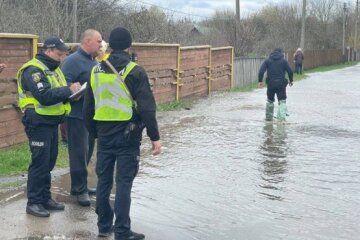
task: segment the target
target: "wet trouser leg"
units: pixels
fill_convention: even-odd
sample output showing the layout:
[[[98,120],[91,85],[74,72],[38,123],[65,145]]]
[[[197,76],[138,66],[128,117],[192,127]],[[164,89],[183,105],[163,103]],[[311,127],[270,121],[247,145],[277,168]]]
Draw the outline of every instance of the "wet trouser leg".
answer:
[[[273,82],[269,82],[267,88],[267,99],[265,115],[265,120],[270,121],[273,119],[274,105],[276,90],[276,86]]]
[[[278,87],[276,94],[277,94],[278,101],[279,107],[278,105],[277,118],[280,121],[284,121],[286,118],[287,113],[286,100],[287,96],[286,95],[286,90],[287,82],[284,81],[284,83]]]
[[[68,139],[68,148],[70,164],[71,188],[71,192],[74,194],[81,194],[87,192],[87,178],[88,174],[87,169],[87,165],[89,157],[89,135],[87,130],[83,122],[83,120],[75,118],[66,118],[66,123]]]
[[[286,91],[287,81],[283,80],[273,80],[275,81],[270,81],[268,85],[267,92],[268,101],[270,102],[274,102],[275,100],[275,93],[278,99],[279,107],[277,112],[277,116],[278,120],[285,120],[286,114],[287,114],[286,101],[287,96],[286,95]]]
[[[58,125],[34,125],[26,120],[26,116],[25,114],[23,121],[28,139],[31,153],[31,164],[29,165],[28,172],[27,189],[28,205],[33,204],[40,204],[48,200],[51,196],[50,188],[51,188],[51,172],[55,165],[58,152]]]
[[[127,143],[121,133],[106,137],[98,137],[96,172],[98,178],[97,191],[96,212],[98,215],[98,223],[99,231],[107,231],[112,224],[114,213],[116,217],[115,224],[115,236],[127,233],[131,227],[130,215],[131,196],[131,192],[133,181],[138,171],[139,165],[139,158],[140,151],[139,146],[134,146]],[[109,197],[112,185],[113,172],[115,161],[116,163],[116,189],[114,211],[111,208],[109,201]]]
[[[274,107],[274,103],[272,101],[268,100],[266,104],[266,112],[265,116],[266,114],[265,119],[267,121],[272,121],[273,119]]]

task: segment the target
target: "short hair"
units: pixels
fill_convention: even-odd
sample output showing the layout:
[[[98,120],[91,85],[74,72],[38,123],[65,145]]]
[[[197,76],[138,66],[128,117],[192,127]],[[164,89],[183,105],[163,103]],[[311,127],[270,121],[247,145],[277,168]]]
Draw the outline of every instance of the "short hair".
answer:
[[[88,29],[86,30],[81,34],[80,43],[82,43],[87,39],[93,37],[95,33],[98,33],[98,31],[94,29]]]

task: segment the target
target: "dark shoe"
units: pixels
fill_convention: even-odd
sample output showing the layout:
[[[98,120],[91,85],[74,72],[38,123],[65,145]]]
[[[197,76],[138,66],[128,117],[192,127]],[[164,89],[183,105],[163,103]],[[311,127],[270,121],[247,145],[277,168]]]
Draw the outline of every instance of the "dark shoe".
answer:
[[[96,188],[92,188],[88,187],[88,194],[91,195],[96,195]]]
[[[26,209],[26,213],[37,217],[49,217],[50,215],[49,211],[45,209],[43,205],[41,204],[29,204],[31,205],[27,205]]]
[[[108,237],[112,235],[114,231],[114,226],[115,225],[111,226],[110,230],[106,232],[103,232],[99,231],[98,236],[99,237]]]
[[[143,234],[134,232],[130,230],[127,234],[119,236],[116,236],[115,240],[141,240],[145,239],[145,235]]]
[[[88,193],[85,193],[77,195],[77,200],[79,204],[79,205],[84,206],[90,206],[90,200],[89,195]]]
[[[48,210],[63,210],[65,209],[65,205],[60,203],[55,202],[53,199],[49,199],[46,203],[43,204],[44,208]]]

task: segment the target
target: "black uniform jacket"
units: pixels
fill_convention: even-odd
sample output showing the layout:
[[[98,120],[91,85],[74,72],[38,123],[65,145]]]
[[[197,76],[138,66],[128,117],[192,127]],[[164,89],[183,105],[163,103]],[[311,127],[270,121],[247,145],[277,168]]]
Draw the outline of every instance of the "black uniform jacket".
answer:
[[[22,86],[25,91],[29,91],[33,96],[41,105],[46,106],[57,104],[57,103],[66,101],[71,94],[69,87],[67,86],[56,88],[51,89],[51,86],[47,78],[43,72],[39,68],[35,67],[29,67],[24,70],[21,79]],[[34,108],[28,108],[25,112],[31,119],[32,124],[44,124],[55,125],[63,121],[63,116],[50,116],[40,115],[36,113]],[[43,53],[39,53],[35,57],[48,67],[50,71],[54,71],[60,64],[60,62],[54,60],[49,57]]]
[[[150,87],[149,80],[145,70],[137,64],[125,79],[125,83],[137,105],[137,111],[142,121],[145,125],[147,130],[147,134],[152,141],[156,141],[160,139],[156,117],[156,103]],[[93,93],[90,82],[89,83],[85,94],[84,105],[84,118],[85,124],[91,134],[99,136],[108,136],[118,132],[122,132],[130,121],[97,121],[93,120],[95,112],[95,105]],[[111,54],[108,59],[118,72],[124,69],[131,59],[129,54],[127,52],[120,50],[114,50]],[[105,62],[101,62],[100,65],[101,69],[109,73],[113,73],[111,69],[107,66]]]
[[[284,58],[283,53],[277,51],[273,51],[270,55],[269,58],[264,61],[260,68],[259,72],[258,81],[262,82],[265,71],[267,71],[267,83],[272,81],[279,80],[284,80],[285,78],[285,72],[287,72],[291,83],[293,80],[293,72],[287,61]]]

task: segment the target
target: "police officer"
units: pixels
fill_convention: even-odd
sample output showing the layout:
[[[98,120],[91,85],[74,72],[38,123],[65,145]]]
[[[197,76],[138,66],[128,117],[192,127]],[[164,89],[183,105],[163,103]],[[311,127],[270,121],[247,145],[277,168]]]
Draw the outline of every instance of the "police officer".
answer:
[[[92,70],[90,83],[85,96],[84,107],[85,123],[89,131],[98,136],[96,172],[98,179],[96,198],[96,212],[98,216],[98,222],[99,236],[104,237],[111,235],[114,229],[116,240],[137,240],[144,239],[145,235],[131,231],[130,217],[131,193],[133,181],[139,169],[140,147],[142,132],[142,123],[145,127],[152,143],[153,155],[160,154],[161,147],[156,115],[156,106],[154,97],[151,91],[148,77],[144,69],[131,60],[128,50],[132,43],[131,33],[125,28],[119,27],[112,30],[109,40],[109,44],[112,50],[108,60],[110,64],[103,61]],[[116,162],[116,188],[114,210],[110,207],[109,197],[113,184],[113,177],[115,164]],[[115,226],[113,230],[114,211],[115,211]],[[125,82],[121,81],[121,77]]]
[[[58,153],[58,124],[62,122],[64,115],[69,113],[70,109],[70,105],[66,102],[69,96],[80,89],[80,83],[75,83],[68,86],[64,76],[59,67],[61,61],[69,49],[59,37],[50,37],[44,41],[43,51],[37,54],[36,57],[24,64],[19,70],[17,74],[17,80],[19,99],[19,106],[24,113],[22,121],[28,138],[31,152],[31,163],[28,169],[27,192],[28,200],[26,210],[27,213],[38,217],[49,217],[50,214],[48,210],[64,210],[65,206],[56,202],[52,199],[50,190],[51,186],[51,172],[55,165]]]
[[[293,86],[293,73],[288,63],[284,58],[283,51],[279,48],[275,48],[268,58],[263,62],[260,68],[258,76],[259,87],[263,87],[263,77],[266,70],[267,72],[267,80],[266,78],[267,86],[267,91],[266,116],[265,121],[272,121],[273,117],[274,107],[275,95],[276,93],[279,105],[277,113],[277,119],[281,121],[285,120],[287,114],[286,101],[286,87],[288,83],[285,77],[285,73],[287,72],[290,81],[289,86]]]

